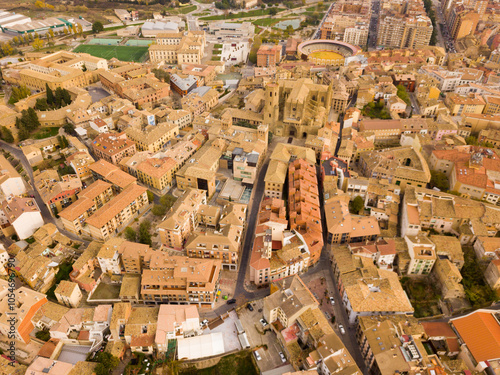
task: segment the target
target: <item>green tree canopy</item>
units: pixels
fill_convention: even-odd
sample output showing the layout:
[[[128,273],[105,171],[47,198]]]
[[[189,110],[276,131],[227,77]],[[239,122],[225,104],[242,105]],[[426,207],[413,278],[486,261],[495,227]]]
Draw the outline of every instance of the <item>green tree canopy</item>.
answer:
[[[104,29],[103,24],[99,21],[97,21],[92,24],[92,32],[94,33],[98,33],[103,31]]]

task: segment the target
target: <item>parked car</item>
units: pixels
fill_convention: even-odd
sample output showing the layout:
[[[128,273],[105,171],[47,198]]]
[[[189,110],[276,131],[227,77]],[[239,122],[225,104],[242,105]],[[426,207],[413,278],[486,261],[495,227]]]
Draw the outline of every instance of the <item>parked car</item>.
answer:
[[[234,299],[231,299],[226,302],[228,305],[236,303],[236,299],[232,298]]]
[[[206,319],[204,319],[200,324],[201,328],[202,327],[208,324],[209,321]]]
[[[329,297],[329,302],[330,300],[331,305],[335,305],[335,301],[333,297]]]
[[[338,327],[341,333],[344,334],[345,334],[345,330],[342,324],[339,324]]]
[[[254,309],[250,303],[249,302],[246,306],[246,307],[249,311],[253,311]]]
[[[260,319],[260,322],[263,328],[265,328],[268,324],[265,319]]]
[[[257,361],[260,361],[261,359],[261,358],[260,354],[256,351],[254,351],[254,354]]]
[[[280,357],[283,363],[287,362],[286,361],[286,358],[282,352],[279,352]]]

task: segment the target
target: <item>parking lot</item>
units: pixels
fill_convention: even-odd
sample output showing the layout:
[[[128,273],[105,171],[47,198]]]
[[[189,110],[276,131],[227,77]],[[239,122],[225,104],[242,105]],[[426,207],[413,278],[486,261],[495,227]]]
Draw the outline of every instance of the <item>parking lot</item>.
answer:
[[[282,366],[284,364],[279,355],[282,350],[275,334],[268,328],[263,334],[262,326],[259,320],[263,318],[262,310],[263,308],[263,300],[258,300],[252,303],[253,311],[250,311],[245,307],[239,310],[238,314],[247,335],[251,348],[262,347],[257,350],[262,360],[257,361],[259,367],[262,372]],[[267,345],[267,350],[262,346]]]

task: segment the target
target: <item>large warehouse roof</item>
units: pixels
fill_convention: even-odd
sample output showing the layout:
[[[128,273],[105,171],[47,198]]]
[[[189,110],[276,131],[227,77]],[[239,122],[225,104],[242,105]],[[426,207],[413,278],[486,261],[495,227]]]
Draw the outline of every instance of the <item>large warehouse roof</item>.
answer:
[[[222,331],[205,335],[197,336],[178,340],[178,360],[189,360],[196,359],[218,355],[224,353],[224,344]]]

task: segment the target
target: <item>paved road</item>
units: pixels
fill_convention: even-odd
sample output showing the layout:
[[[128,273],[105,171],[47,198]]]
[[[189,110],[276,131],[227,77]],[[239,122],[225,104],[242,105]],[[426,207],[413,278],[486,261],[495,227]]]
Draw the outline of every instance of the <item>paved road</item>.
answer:
[[[57,224],[58,223],[51,214],[49,210],[43,201],[39,193],[34,186],[35,186],[32,168],[27,159],[21,150],[17,147],[11,145],[5,142],[0,140],[0,146],[21,162],[25,171],[27,172],[30,178],[32,189],[27,193],[34,196],[38,206],[41,212],[43,219],[45,223],[51,223],[55,224],[60,232],[71,239],[77,241],[82,241],[86,246],[89,242],[83,240],[79,237],[65,230]]]

